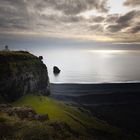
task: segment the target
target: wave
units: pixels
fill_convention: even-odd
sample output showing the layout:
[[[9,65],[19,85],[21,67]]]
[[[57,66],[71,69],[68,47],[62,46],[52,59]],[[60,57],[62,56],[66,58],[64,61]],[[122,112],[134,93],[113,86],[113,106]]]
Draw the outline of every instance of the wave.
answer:
[[[70,82],[72,83],[68,82],[51,82],[51,84],[125,84],[130,83],[128,84],[135,83],[140,83],[140,81],[138,80],[134,80],[136,81],[121,81],[107,82]]]

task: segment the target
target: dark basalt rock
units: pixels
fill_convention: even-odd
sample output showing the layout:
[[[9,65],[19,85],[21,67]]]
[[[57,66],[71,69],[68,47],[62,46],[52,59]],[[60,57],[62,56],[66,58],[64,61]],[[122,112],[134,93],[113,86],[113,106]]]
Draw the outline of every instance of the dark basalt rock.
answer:
[[[0,51],[0,95],[4,100],[9,101],[14,101],[23,96],[30,93],[34,94],[45,95],[49,95],[50,93],[49,84],[49,80],[47,68],[45,64],[37,57],[27,52],[21,51],[7,51],[9,52],[4,51]]]
[[[56,66],[54,66],[53,69],[53,73],[55,74],[59,74],[61,70]]]
[[[43,60],[43,56],[41,56],[37,57],[40,59],[41,62]]]

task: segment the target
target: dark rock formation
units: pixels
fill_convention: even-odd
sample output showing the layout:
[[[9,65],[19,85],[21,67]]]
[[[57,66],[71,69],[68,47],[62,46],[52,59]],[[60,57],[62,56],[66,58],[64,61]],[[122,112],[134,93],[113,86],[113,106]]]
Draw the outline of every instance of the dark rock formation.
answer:
[[[53,69],[53,73],[55,74],[59,74],[61,70],[56,66],[54,66]]]
[[[37,57],[40,59],[41,62],[43,60],[43,56],[41,56]]]
[[[28,94],[28,93],[45,95],[49,95],[49,79],[48,75],[47,68],[39,58],[27,52],[19,51],[11,51],[7,52],[1,51],[0,54],[0,96],[6,100],[7,101],[13,101],[19,98],[24,95]]]

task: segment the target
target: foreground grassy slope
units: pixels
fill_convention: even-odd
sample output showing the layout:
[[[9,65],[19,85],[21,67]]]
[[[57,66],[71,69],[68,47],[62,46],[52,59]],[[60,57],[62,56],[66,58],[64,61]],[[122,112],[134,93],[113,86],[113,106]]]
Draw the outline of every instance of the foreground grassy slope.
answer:
[[[79,133],[85,136],[87,136],[87,140],[88,140],[88,137],[94,137],[98,139],[108,140],[123,139],[121,140],[130,139],[132,137],[124,136],[121,131],[113,127],[112,127],[104,122],[102,122],[99,120],[91,116],[90,112],[89,112],[81,108],[73,107],[69,105],[67,105],[63,103],[47,97],[42,96],[28,95],[23,97],[14,103],[12,104],[15,106],[28,106],[33,107],[36,111],[37,113],[42,114],[48,114],[50,119],[49,122],[59,122],[59,123],[63,122],[67,123],[70,127]]]
[[[21,120],[18,117],[14,116],[8,116],[8,115],[1,112],[0,113],[0,140],[79,140],[87,138],[87,139],[91,140],[89,136],[80,135],[71,129],[68,125],[64,123],[54,122],[47,121],[42,123],[42,122],[37,121]]]
[[[15,102],[14,105],[19,106],[26,105],[24,106],[29,106],[33,107],[36,111],[37,113],[41,114],[45,114],[47,113],[49,115],[50,121],[63,121],[67,123],[73,127],[78,129],[82,131],[83,130],[85,130],[85,128],[92,128],[94,124],[94,128],[99,129],[106,130],[111,128],[107,125],[100,123],[91,116],[90,113],[85,110],[76,108],[77,107],[68,106],[70,105],[65,105],[64,103],[56,101],[47,97],[42,96],[28,95],[24,97]],[[111,129],[110,131],[112,131]]]

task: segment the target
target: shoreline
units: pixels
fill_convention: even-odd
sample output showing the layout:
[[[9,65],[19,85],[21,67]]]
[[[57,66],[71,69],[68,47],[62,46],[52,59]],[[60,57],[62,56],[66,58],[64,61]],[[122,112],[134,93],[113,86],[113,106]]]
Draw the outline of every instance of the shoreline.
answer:
[[[100,84],[98,85],[105,84],[140,84],[140,81],[129,81],[123,82],[119,81],[121,82],[92,82],[94,83],[90,82],[75,82],[71,83],[59,82],[50,82],[50,84],[54,84],[58,85],[56,84],[61,85],[61,84],[64,85],[93,85],[98,84],[96,85]]]

